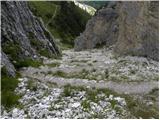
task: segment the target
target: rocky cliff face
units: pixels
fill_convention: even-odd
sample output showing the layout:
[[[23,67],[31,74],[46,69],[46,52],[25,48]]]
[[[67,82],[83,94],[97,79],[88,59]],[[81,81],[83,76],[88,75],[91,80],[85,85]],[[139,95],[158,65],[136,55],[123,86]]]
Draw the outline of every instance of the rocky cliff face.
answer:
[[[102,9],[97,12],[97,15],[92,18],[88,23],[86,27],[86,29],[75,41],[75,50],[91,49],[105,45],[107,46],[114,45],[114,50],[116,54],[124,55],[128,54],[148,57],[153,59],[158,60],[158,44],[159,40],[158,35],[158,19],[159,19],[158,15],[158,11],[159,3],[154,1],[150,2],[148,1],[144,1],[146,2],[111,2],[107,7]]]
[[[18,2],[10,1],[6,2],[1,2],[2,9],[1,7],[2,14],[1,19],[2,17],[1,36],[2,36],[1,40],[2,46],[2,51],[3,51],[1,56],[2,58],[2,65],[6,66],[8,73],[13,76],[15,75],[14,71],[15,71],[14,67],[11,63],[26,59],[26,58],[37,59],[42,55],[45,56],[49,57],[53,56],[57,56],[61,53],[60,52],[54,41],[53,37],[51,35],[45,28],[43,25],[42,21],[35,17],[30,10],[26,2]]]

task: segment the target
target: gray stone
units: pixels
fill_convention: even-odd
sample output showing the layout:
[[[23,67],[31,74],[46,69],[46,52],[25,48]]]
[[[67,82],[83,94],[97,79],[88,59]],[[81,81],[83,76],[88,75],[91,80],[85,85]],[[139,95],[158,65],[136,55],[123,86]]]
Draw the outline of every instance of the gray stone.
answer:
[[[6,54],[2,51],[1,52],[1,62],[2,66],[4,66],[5,67],[7,71],[10,76],[15,77],[15,71],[16,71],[14,66],[13,65],[10,61]]]
[[[1,5],[1,35],[2,54],[2,64],[6,66],[8,72],[11,76],[15,76],[15,70],[13,66],[9,61],[6,55],[4,55],[8,53],[5,53],[6,45],[11,45],[11,44],[15,45],[16,49],[18,49],[18,51],[16,51],[17,56],[15,56],[21,60],[30,57],[34,59],[35,59],[35,54],[38,58],[39,54],[38,49],[44,49],[51,55],[56,55],[57,57],[60,53],[60,51],[55,42],[54,39],[48,31],[44,26],[42,21],[33,15],[28,6],[28,3],[24,1],[3,1]],[[31,45],[32,40],[36,40],[37,43],[42,44],[38,46]],[[14,60],[14,58],[8,58],[10,59]],[[9,53],[10,57],[13,57]],[[12,47],[14,46],[9,46]]]
[[[159,40],[158,25],[159,5],[158,1],[128,2],[119,2],[115,1],[117,2],[112,2],[107,6],[104,8],[99,10],[95,16],[90,20],[88,22],[85,30],[80,36],[76,38],[75,43],[75,50],[78,51],[86,49],[92,49],[98,47],[106,46],[107,47],[114,45],[114,53],[120,55],[128,55],[149,57],[150,58],[158,61],[159,57],[159,53],[158,55],[159,49]]]

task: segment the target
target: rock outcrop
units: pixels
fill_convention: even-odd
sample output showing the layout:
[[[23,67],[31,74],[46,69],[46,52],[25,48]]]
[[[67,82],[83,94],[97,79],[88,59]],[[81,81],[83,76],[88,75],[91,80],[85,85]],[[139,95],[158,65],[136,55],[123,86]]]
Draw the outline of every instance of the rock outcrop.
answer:
[[[46,56],[44,55],[53,56],[57,56],[61,53],[60,52],[53,38],[46,28],[43,25],[42,21],[33,15],[28,6],[27,2],[21,1],[23,2],[17,1],[18,2],[10,1],[6,2],[5,0],[5,2],[1,2],[2,9],[1,7],[2,14],[1,19],[2,17],[1,36],[2,36],[1,40],[2,46],[2,51],[4,52],[4,56],[2,52],[1,58],[2,57],[2,64],[5,65],[8,71],[13,71],[9,73],[13,76],[14,67],[9,67],[10,65],[3,61],[3,59],[8,58],[11,62],[21,60],[28,58],[34,59],[38,59],[40,55]]]
[[[16,70],[12,63],[10,61],[7,56],[4,52],[1,52],[1,57],[2,59],[1,60],[2,66],[6,66],[7,74],[8,72],[10,76],[15,76],[16,75],[15,72]]]
[[[128,54],[130,55],[134,55],[143,56],[151,58],[155,60],[158,60],[159,56],[158,55],[159,48],[158,44],[159,40],[158,33],[159,33],[158,24],[159,17],[158,13],[159,3],[155,1],[146,1],[142,2],[111,2],[107,7],[102,9],[98,11],[96,15],[90,20],[86,26],[86,30],[75,40],[75,50],[77,51],[85,49],[90,49],[103,46],[103,45],[107,46],[114,45],[114,50],[116,54],[124,55]]]

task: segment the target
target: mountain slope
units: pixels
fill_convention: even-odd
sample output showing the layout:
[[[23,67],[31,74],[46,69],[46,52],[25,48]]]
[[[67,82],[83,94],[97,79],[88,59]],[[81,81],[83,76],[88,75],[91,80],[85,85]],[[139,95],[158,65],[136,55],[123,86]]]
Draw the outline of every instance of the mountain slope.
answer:
[[[42,18],[45,24],[52,34],[54,36],[59,39],[60,39],[60,46],[62,47],[61,43],[67,47],[73,47],[74,43],[74,40],[85,28],[86,23],[91,16],[86,12],[80,8],[78,7],[72,2],[60,1],[62,2],[46,1],[42,1],[36,2],[30,1],[29,4],[32,11],[35,15]],[[54,14],[54,19],[52,18],[53,16]],[[55,15],[55,11],[56,9],[56,13]],[[48,23],[49,21],[49,25]]]

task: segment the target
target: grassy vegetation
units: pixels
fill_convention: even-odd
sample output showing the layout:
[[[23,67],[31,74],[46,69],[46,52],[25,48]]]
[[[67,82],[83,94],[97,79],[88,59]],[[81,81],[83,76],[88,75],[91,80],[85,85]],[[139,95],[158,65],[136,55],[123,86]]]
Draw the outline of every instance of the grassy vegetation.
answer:
[[[57,62],[55,63],[46,64],[47,66],[52,67],[56,67],[60,66],[60,63]]]
[[[45,2],[41,1],[43,2],[39,1],[30,1],[29,4],[32,11],[36,16],[41,17],[42,17],[42,18],[45,24],[46,23],[47,23],[52,16],[55,11],[56,7],[56,5],[51,2]]]
[[[37,91],[37,87],[36,82],[35,84],[33,80],[29,80],[27,84],[27,89],[30,89],[32,91]]]
[[[36,39],[32,38],[30,40],[31,45],[37,47],[42,46],[42,43]]]
[[[29,5],[32,11],[36,16],[41,17],[45,24],[48,28],[54,37],[59,38],[62,43],[63,43],[62,45],[71,48],[69,47],[73,47],[75,37],[79,35],[85,28],[86,23],[91,16],[87,13],[81,9],[79,7],[75,6],[73,2],[60,1],[55,2],[51,1],[31,1],[30,0]],[[55,16],[53,20],[51,21],[50,20],[55,13]],[[48,25],[49,20],[50,22]]]
[[[96,77],[94,76],[87,76],[89,75],[89,71],[85,69],[83,69],[79,72],[69,73],[64,72],[60,70],[59,70],[55,72],[54,73],[50,72],[47,74],[52,74],[54,76],[66,78],[78,78],[83,79],[96,80]]]
[[[91,101],[96,102],[103,99],[103,97],[101,98],[97,97],[97,94],[104,93],[106,97],[107,96],[112,95],[116,97],[120,97],[125,98],[125,99],[127,106],[126,106],[129,112],[130,111],[132,115],[138,118],[142,118],[147,119],[151,118],[151,117],[159,119],[158,118],[158,108],[157,108],[153,106],[147,106],[144,102],[137,99],[133,96],[124,94],[119,94],[111,90],[107,89],[89,89],[84,87],[80,87],[76,86],[75,86],[68,85],[64,86],[64,95],[67,96],[72,96],[72,93],[77,90],[78,91],[86,91],[86,97],[87,99],[81,102],[81,104],[86,111],[90,109],[90,103]],[[117,106],[116,107],[117,101],[113,99],[114,100],[110,100],[111,105],[113,109],[114,109],[118,112],[121,112]],[[157,91],[157,89],[155,89],[154,91],[149,94],[154,94],[155,91]]]
[[[48,50],[44,48],[45,49],[41,49],[38,51],[40,55],[50,58],[55,57],[51,54],[50,54]]]
[[[43,64],[41,61],[33,60],[30,58],[27,59],[26,57],[26,59],[17,61],[18,62],[14,63],[14,66],[18,69],[22,67],[27,67],[31,66],[34,67],[38,67]]]
[[[54,76],[63,77],[67,77],[67,74],[64,72],[59,70],[54,73],[50,73]]]
[[[47,49],[48,48],[44,48],[43,43],[39,40],[35,39],[34,34],[33,33],[29,33],[28,37],[29,37],[30,42],[31,46],[33,46],[37,51],[40,55],[50,58],[55,57],[55,56],[50,53],[49,52]],[[44,34],[49,35],[47,33]]]
[[[80,70],[82,71],[67,73],[68,72],[64,72],[60,70],[59,70],[55,72],[54,73],[50,72],[47,74],[52,74],[54,76],[66,78],[78,78],[82,79],[95,80],[102,80],[98,78],[97,75],[98,74],[93,74],[91,73],[96,71],[92,71],[91,69],[91,71],[84,69]],[[101,74],[100,75],[102,79],[108,79],[103,77],[105,76],[102,74]],[[108,74],[106,74],[106,76],[107,78]]]
[[[42,62],[37,60],[33,60],[30,58],[28,58],[24,59],[24,60],[19,57],[20,53],[21,53],[21,49],[19,43],[15,42],[12,42],[9,41],[5,42],[3,45],[2,43],[2,48],[5,53],[9,56],[9,58],[13,63],[15,67],[16,68],[18,69],[22,67],[29,67],[27,66],[37,67],[41,65],[42,63]],[[35,40],[34,39],[34,43],[32,40],[32,44],[39,46],[41,44],[39,43]]]
[[[2,67],[1,70],[1,104],[7,109],[12,108],[10,107],[14,107],[13,106],[18,104],[18,99],[21,97],[18,95],[16,95],[14,91],[17,86],[19,81],[18,82],[18,78],[17,80],[18,76],[14,77],[16,78],[11,77],[10,78],[7,74],[6,68],[4,67]]]
[[[128,96],[130,95],[126,95],[124,96],[127,104],[127,107],[131,113],[133,115],[138,118],[140,117],[144,119],[148,119],[152,117],[157,118],[159,118],[158,115],[159,117],[157,109],[153,108],[155,107],[148,106],[141,101],[138,100],[133,98],[134,97]]]
[[[21,51],[19,43],[15,42],[7,41],[3,44],[2,43],[2,48],[4,53],[6,53],[9,57],[9,59],[14,60],[18,60],[18,57]]]
[[[85,79],[86,77],[87,74],[88,76],[88,71],[84,69],[80,72],[68,73],[67,73],[60,70],[57,71],[53,73],[49,73],[47,74],[52,74],[54,76],[66,78],[78,78]]]
[[[71,86],[70,85],[66,85],[65,87],[64,85],[64,90],[63,95],[66,97],[71,96],[72,92],[71,94],[72,90],[71,92]]]

